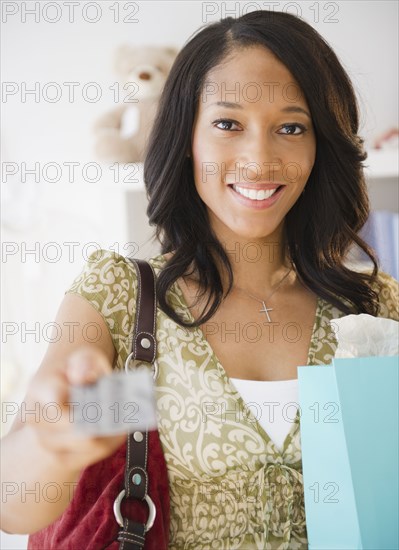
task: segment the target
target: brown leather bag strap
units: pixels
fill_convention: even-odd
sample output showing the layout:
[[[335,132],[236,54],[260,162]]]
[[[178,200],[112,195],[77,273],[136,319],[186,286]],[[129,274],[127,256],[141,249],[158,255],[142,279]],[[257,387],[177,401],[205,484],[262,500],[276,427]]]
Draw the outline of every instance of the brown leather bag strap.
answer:
[[[146,525],[137,523],[127,518],[123,518],[123,526],[117,535],[120,543],[120,550],[140,550],[144,547],[145,539],[145,534],[151,527],[155,519],[156,509],[147,491],[148,487],[147,458],[148,452],[148,431],[141,432],[137,431],[128,435],[124,481],[124,489],[120,494],[121,498],[134,498],[147,501],[149,509],[149,517]],[[136,319],[132,342],[132,349],[127,361],[139,360],[154,364],[157,349],[156,340],[156,283],[154,271],[150,263],[144,260],[128,258],[136,268],[138,285]]]
[[[135,329],[133,337],[132,348],[133,358],[151,363],[154,362],[156,355],[156,335],[155,331],[156,325],[156,294],[155,277],[152,266],[147,261],[129,258],[136,266],[138,281],[138,293],[136,319]],[[149,346],[146,340],[149,339]]]

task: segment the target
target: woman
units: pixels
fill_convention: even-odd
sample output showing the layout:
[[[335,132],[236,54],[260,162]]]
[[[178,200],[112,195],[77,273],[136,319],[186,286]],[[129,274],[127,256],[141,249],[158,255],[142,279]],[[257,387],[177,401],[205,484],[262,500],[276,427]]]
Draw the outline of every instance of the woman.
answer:
[[[270,401],[288,402],[296,392],[297,366],[327,364],[335,354],[336,342],[329,320],[354,312],[398,319],[396,281],[379,270],[372,252],[357,234],[367,219],[369,207],[361,162],[366,158],[358,134],[358,111],[351,82],[333,51],[310,25],[287,13],[256,11],[235,19],[231,17],[201,28],[180,51],[166,83],[146,154],[144,177],[149,199],[148,213],[163,251],[149,260],[156,273],[158,294],[157,331],[159,376],[156,381],[158,428],[168,469],[171,504],[170,548],[307,548],[298,411],[289,422],[270,417]],[[104,250],[93,254],[64,297],[55,322],[97,323],[103,328],[101,341],[89,346],[79,335],[71,344],[66,336],[49,348],[26,400],[63,402],[68,393],[68,384],[93,380],[114,369],[124,369],[136,312],[137,280],[133,265],[119,254]],[[20,480],[75,482],[83,469],[111,455],[125,441],[123,436],[76,441],[66,420],[56,426],[15,424],[6,439],[9,455],[19,464]],[[54,522],[68,506],[68,493],[57,504],[8,501],[4,516],[4,529],[14,532],[34,532]],[[366,251],[375,267],[361,274],[348,265],[348,254],[353,244]],[[32,457],[36,458],[33,470],[28,468]],[[29,444],[30,458],[22,452]]]

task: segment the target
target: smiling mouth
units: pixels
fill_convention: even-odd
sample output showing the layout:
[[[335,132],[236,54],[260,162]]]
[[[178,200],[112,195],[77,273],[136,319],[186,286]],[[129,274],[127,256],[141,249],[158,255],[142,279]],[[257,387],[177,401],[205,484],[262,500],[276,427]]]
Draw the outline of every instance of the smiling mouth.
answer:
[[[260,201],[267,199],[271,197],[282,188],[285,186],[283,185],[276,185],[276,184],[261,188],[240,186],[235,184],[229,184],[228,186],[230,187],[237,193],[248,199]]]

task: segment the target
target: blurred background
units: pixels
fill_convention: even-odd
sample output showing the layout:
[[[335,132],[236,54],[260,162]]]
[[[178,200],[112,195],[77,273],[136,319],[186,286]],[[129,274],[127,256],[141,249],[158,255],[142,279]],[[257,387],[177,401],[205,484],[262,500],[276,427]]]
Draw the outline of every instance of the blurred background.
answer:
[[[237,17],[248,10],[265,9],[265,2],[153,2],[102,1],[98,2],[2,2],[1,63],[2,67],[1,140],[2,171],[1,192],[2,278],[2,353],[1,357],[2,399],[1,436],[6,433],[13,419],[7,407],[22,400],[29,380],[39,366],[48,344],[51,325],[64,294],[93,251],[100,248],[110,249],[121,254],[148,258],[161,252],[145,215],[146,204],[139,148],[133,152],[134,137],[149,128],[152,112],[173,59],[180,48],[200,26],[227,16]],[[301,16],[318,30],[333,48],[349,73],[358,95],[361,112],[361,132],[369,152],[366,171],[373,212],[364,234],[379,254],[383,269],[397,278],[398,250],[395,237],[398,233],[398,115],[397,106],[398,68],[397,1],[303,2],[273,2],[275,11],[288,11]],[[26,548],[26,537],[2,535],[1,548]],[[140,92],[125,84],[135,79],[141,81]],[[136,102],[124,101],[130,92],[142,107],[139,115]],[[133,158],[127,158],[125,148],[129,139]],[[352,258],[355,263],[365,261],[361,256]]]

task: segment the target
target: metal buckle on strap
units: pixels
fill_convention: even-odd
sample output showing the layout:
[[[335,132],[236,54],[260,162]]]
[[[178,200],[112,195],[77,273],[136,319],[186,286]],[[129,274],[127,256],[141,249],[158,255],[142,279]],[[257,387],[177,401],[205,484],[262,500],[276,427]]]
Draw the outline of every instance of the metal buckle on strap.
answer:
[[[154,523],[156,516],[156,509],[155,505],[149,495],[145,495],[144,499],[147,503],[149,508],[149,516],[146,524],[144,529],[146,533],[150,530]],[[123,528],[123,518],[121,514],[120,506],[123,499],[125,495],[125,489],[123,489],[116,498],[114,502],[113,509],[115,518],[118,524]]]
[[[144,367],[147,368],[151,364],[153,367],[153,377],[154,381],[157,378],[158,374],[158,364],[156,360],[156,358],[152,364],[151,363],[143,361],[137,359],[133,359],[133,357],[134,353],[132,351],[128,356],[125,363],[125,370],[127,374],[129,370],[133,370],[129,366],[131,362],[134,364],[134,368]]]

